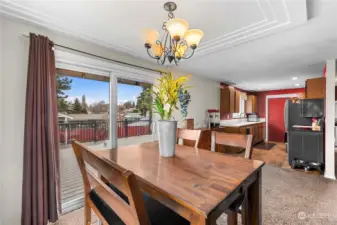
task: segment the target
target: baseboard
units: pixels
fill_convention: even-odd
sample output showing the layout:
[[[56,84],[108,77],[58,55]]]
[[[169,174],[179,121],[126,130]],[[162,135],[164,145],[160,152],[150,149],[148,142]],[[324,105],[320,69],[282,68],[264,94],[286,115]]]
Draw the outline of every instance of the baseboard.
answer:
[[[328,179],[335,180],[336,180],[336,177],[334,175],[330,175],[326,174],[323,176]]]

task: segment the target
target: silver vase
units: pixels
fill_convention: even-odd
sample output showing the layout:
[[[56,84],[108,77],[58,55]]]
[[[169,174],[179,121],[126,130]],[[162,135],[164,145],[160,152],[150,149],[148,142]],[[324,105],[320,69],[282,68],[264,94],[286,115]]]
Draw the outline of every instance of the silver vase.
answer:
[[[157,123],[158,139],[160,156],[167,157],[171,157],[175,155],[176,138],[177,122],[178,121],[158,120]]]

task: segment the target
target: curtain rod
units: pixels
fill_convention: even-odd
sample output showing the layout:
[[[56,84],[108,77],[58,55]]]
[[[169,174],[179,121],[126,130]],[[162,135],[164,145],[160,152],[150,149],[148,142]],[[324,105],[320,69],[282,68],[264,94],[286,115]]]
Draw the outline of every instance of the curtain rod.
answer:
[[[128,63],[121,61],[116,60],[104,57],[90,53],[79,50],[62,45],[54,43],[54,46],[60,47],[66,49],[77,52],[87,55],[89,55],[98,58],[114,62],[120,64],[125,65],[142,69],[150,71],[157,72],[161,74],[164,72],[161,72],[161,71],[145,67],[136,65],[134,64]],[[27,38],[30,38],[30,36],[26,34],[23,34],[21,35]]]

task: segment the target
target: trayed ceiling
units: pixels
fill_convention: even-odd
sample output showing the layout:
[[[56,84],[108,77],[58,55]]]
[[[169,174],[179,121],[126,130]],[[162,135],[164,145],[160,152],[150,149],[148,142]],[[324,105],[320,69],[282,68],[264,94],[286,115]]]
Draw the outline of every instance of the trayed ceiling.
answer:
[[[306,78],[322,76],[325,60],[337,57],[337,36],[336,21],[337,1],[325,0],[209,0],[181,0],[175,1],[178,6],[175,15],[188,21],[191,28],[199,28],[203,30],[205,35],[194,57],[179,64],[181,70],[222,82],[231,83],[242,89],[255,91],[303,87]],[[162,7],[165,2],[161,0],[145,1],[36,1],[31,0],[21,1],[0,1],[0,13],[17,18],[98,44],[114,51],[118,51],[153,62],[147,55],[141,35],[142,28],[154,28],[160,31],[163,21],[167,20],[167,14]]]

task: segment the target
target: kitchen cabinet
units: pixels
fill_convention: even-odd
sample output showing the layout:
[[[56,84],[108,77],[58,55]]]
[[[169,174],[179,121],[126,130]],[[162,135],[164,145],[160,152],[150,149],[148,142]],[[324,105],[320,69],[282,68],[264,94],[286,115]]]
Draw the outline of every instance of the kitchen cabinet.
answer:
[[[318,99],[325,98],[326,88],[326,78],[324,77],[318,77],[320,78],[307,79],[306,82],[305,92],[306,98],[314,99]]]
[[[247,99],[245,103],[245,112],[248,113],[256,113],[257,111],[257,96],[253,95],[249,95],[248,94]]]
[[[208,129],[201,129],[200,140],[199,138],[198,148],[209,150],[210,150],[211,146],[211,135],[212,131],[220,132],[233,133],[246,134],[247,131],[250,134],[254,135],[253,144],[254,145],[264,140],[265,138],[265,122],[260,122],[262,123],[258,123],[250,125],[245,126],[233,127],[228,126],[216,128]],[[216,152],[229,153],[237,153],[241,152],[244,148],[230,146],[218,145],[216,147]],[[194,147],[195,141],[187,140],[183,140],[183,144],[189,146]]]
[[[259,124],[258,125],[258,135],[257,133],[256,143],[258,143],[265,140],[266,137],[265,136],[266,124],[265,123],[261,123]]]
[[[230,113],[234,113],[235,111],[235,92],[234,88],[230,87],[224,87],[220,89],[220,117],[221,117],[225,114]]]
[[[263,126],[262,130],[262,134],[263,142],[266,138],[266,123],[264,123]]]
[[[265,140],[265,134],[266,124],[264,123],[260,123],[252,125],[251,125],[248,127],[245,128],[249,128],[250,134],[254,135],[253,141],[253,145],[254,145]]]
[[[234,88],[230,87],[228,87],[230,95],[229,100],[229,113],[234,113],[235,111],[235,92]]]
[[[240,133],[246,134],[246,130],[248,130],[249,134],[252,134],[254,136],[253,139],[253,145],[254,145],[264,140],[265,138],[265,134],[264,136],[265,130],[264,132],[265,127],[265,123],[261,123],[252,125],[249,126],[241,127]]]
[[[228,88],[221,88],[220,91],[220,117],[222,117],[225,113],[229,113],[230,109],[229,105],[230,97],[230,93]]]
[[[240,97],[241,93],[239,91],[235,90],[235,100],[234,109],[235,107],[234,111],[235,113],[239,113],[240,111]]]
[[[231,126],[225,127],[217,128],[218,130],[217,131],[229,133],[235,133],[246,134],[247,132],[250,134],[254,135],[253,141],[253,145],[265,140],[265,134],[266,124],[265,122],[261,122],[255,124],[237,127],[229,127]]]

